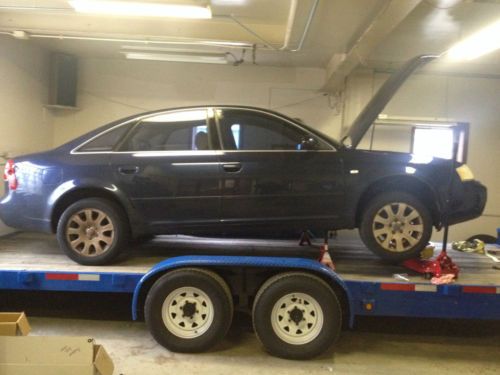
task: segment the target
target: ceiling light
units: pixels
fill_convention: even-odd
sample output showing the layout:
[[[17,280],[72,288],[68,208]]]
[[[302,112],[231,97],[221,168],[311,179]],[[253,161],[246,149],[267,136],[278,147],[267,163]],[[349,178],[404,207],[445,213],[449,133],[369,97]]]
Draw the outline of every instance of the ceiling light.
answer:
[[[474,34],[453,46],[447,53],[448,57],[454,60],[471,60],[500,48],[500,21],[497,21]]]
[[[69,4],[78,12],[122,16],[162,17],[186,18],[195,19],[210,19],[212,16],[210,7],[190,5],[182,5],[140,2],[100,0],[69,0]]]
[[[208,63],[215,64],[227,64],[228,62],[225,54],[201,55],[179,54],[172,54],[150,53],[130,52],[126,52],[124,56],[128,59],[160,61],[179,62]]]

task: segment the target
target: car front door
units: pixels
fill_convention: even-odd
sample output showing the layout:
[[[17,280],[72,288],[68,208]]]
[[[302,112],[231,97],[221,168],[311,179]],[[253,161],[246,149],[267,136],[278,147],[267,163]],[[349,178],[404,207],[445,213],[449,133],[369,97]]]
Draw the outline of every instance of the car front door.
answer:
[[[222,205],[221,216],[225,227],[244,231],[253,226],[275,230],[300,229],[311,229],[318,226],[333,229],[338,222],[342,214],[344,191],[341,160],[333,146],[299,126],[279,116],[256,110],[223,108],[216,110],[217,124],[224,152],[220,155],[222,178]]]
[[[181,232],[182,228],[201,229],[217,226],[220,220],[220,172],[218,160],[218,150],[217,137],[213,138],[213,110],[205,108],[178,110],[157,114],[141,119],[135,126],[111,157],[112,168],[118,187],[128,196],[136,210],[153,231],[161,233],[170,232]]]

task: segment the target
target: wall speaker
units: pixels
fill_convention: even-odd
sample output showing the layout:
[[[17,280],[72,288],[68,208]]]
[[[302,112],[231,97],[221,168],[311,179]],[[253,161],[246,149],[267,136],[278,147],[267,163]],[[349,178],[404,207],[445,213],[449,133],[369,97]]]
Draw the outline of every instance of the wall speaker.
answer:
[[[72,55],[60,53],[54,53],[51,55],[50,66],[50,80],[49,101],[49,105],[72,107],[76,107],[77,81],[77,73],[78,62],[76,57]]]

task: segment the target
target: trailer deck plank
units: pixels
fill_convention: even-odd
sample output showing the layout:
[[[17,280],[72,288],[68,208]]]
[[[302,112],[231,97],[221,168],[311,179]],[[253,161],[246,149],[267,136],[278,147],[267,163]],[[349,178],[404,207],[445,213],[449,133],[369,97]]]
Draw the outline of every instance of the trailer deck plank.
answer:
[[[118,272],[143,274],[160,261],[173,256],[202,254],[292,256],[314,258],[318,253],[319,242],[312,246],[298,246],[296,240],[212,239],[183,236],[159,236],[148,243],[131,249],[115,264],[108,266],[84,266],[74,263],[62,253],[53,235],[34,233],[21,232],[0,238],[0,269],[7,270],[50,271],[65,272]],[[388,282],[402,282],[394,278],[393,274],[407,274],[411,282],[428,283],[423,277],[401,266],[387,264],[375,256],[359,241],[332,241],[330,248],[338,272],[344,280]],[[448,252],[461,269],[457,284],[495,286],[500,286],[500,270],[493,269],[493,262],[487,257],[477,254],[466,254],[451,250]]]

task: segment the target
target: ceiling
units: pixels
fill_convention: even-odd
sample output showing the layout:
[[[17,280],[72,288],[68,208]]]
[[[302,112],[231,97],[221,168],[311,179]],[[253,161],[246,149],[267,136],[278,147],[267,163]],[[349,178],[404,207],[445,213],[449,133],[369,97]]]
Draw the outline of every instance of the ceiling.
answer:
[[[65,0],[0,0],[0,32],[9,33],[15,30],[24,30],[32,37],[22,42],[40,44],[49,49],[89,57],[123,58],[123,48],[138,48],[203,52],[231,52],[236,60],[242,56],[243,49],[217,45],[207,46],[205,42],[243,42],[249,45],[245,49],[245,63],[252,63],[252,45],[255,45],[255,62],[261,65],[315,67],[347,70],[340,64],[335,64],[336,59],[343,63],[346,56],[352,60],[349,69],[359,65],[382,70],[391,70],[409,57],[423,53],[441,53],[462,37],[488,23],[500,19],[500,1],[490,0],[246,0],[203,0],[147,1],[165,3],[210,5],[214,18],[207,20],[192,20],[84,15],[75,13]],[[433,64],[429,69],[489,75],[500,75],[500,53],[493,53],[487,57],[463,64],[454,64],[444,61]],[[35,35],[104,39],[108,40],[88,40],[36,38]],[[404,2],[414,4],[395,14],[398,18],[384,13],[397,12]],[[370,41],[361,49],[357,50],[361,42]],[[312,21],[309,28],[307,21],[312,13]],[[291,9],[295,9],[295,17],[290,17]]]

